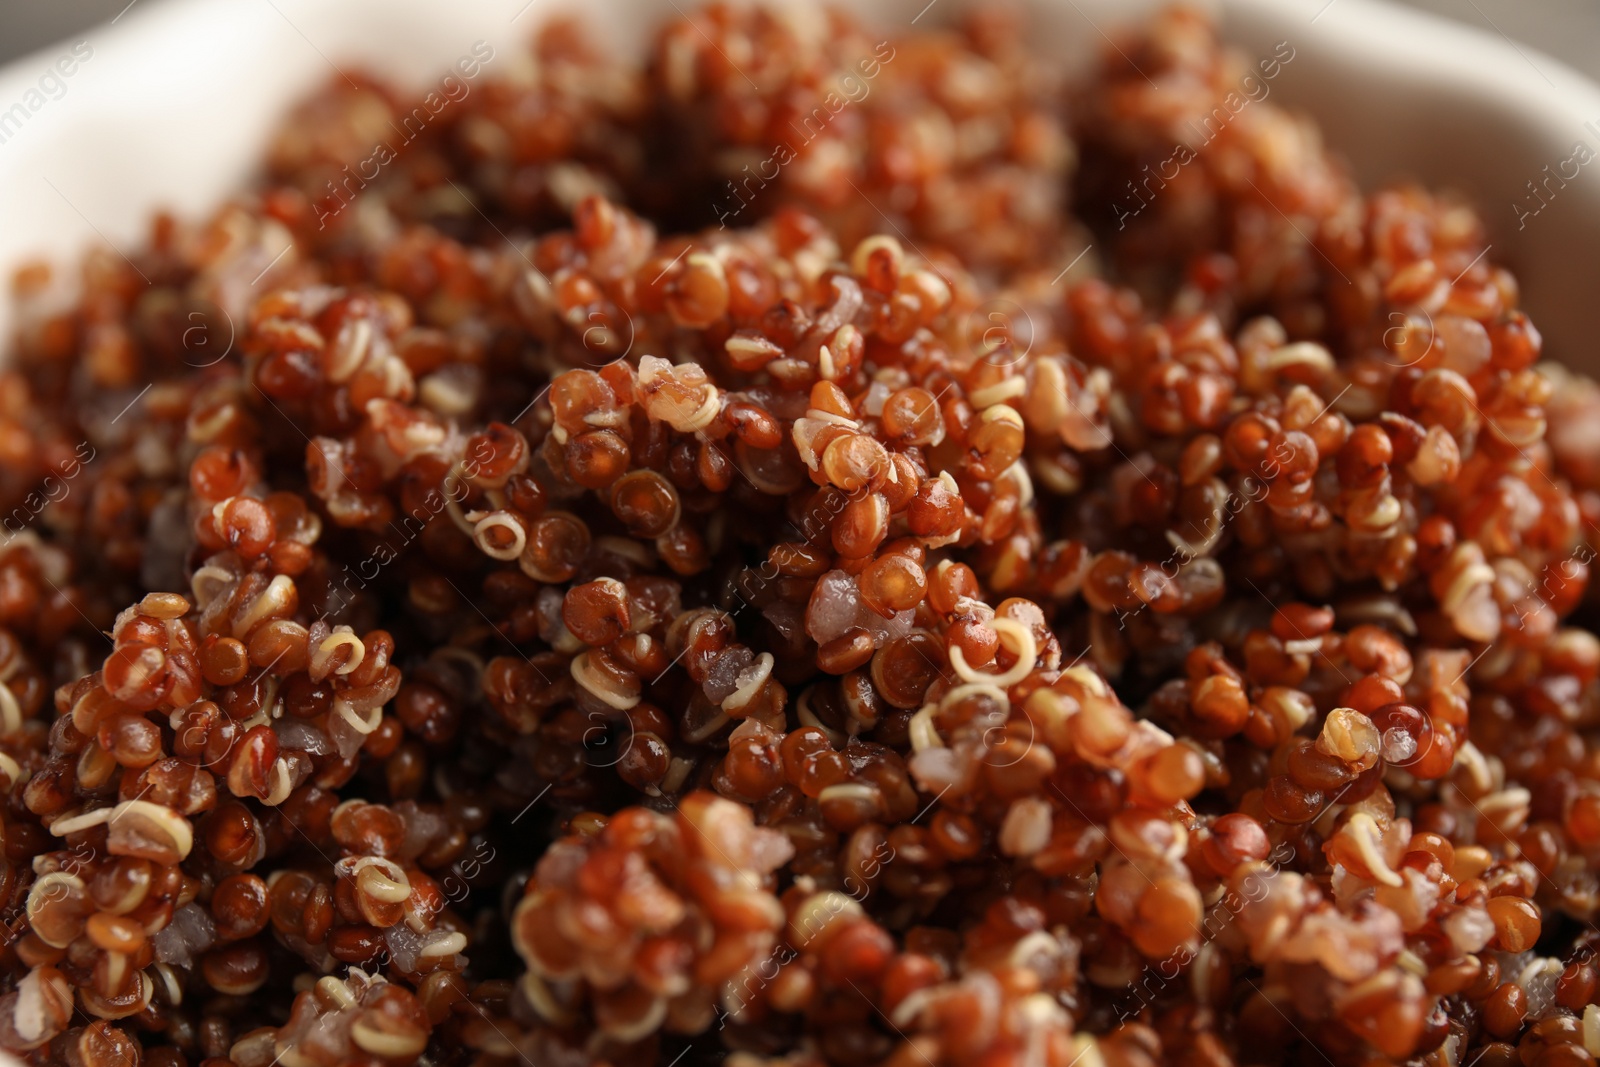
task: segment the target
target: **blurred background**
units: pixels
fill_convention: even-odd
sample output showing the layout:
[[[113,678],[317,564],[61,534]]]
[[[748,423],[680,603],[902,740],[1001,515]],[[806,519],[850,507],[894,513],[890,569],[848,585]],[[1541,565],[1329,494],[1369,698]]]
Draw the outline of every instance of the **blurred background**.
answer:
[[[1473,25],[1540,49],[1595,79],[1600,81],[1600,0],[1395,0]],[[126,10],[146,4],[159,4],[160,0],[47,0],[0,0],[0,64],[100,23],[119,18]],[[1321,7],[1328,0],[1302,0],[1309,7]],[[235,2],[263,2],[267,0],[231,0]]]
[[[1557,58],[1593,79],[1600,80],[1600,4],[1593,0],[1400,0],[1408,4],[1494,32],[1518,42],[1525,42]]]
[[[0,64],[43,47],[57,40],[74,35],[93,25],[117,18],[129,5],[127,0],[0,0]],[[135,0],[134,7],[140,2],[159,2],[159,0]]]

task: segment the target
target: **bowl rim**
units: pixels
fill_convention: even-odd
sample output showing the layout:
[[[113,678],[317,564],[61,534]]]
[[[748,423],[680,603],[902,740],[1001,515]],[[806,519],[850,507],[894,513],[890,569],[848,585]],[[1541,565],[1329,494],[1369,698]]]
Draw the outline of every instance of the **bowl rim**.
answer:
[[[116,161],[74,143],[74,128],[94,130],[98,107],[125,113],[124,94],[178,110],[195,85],[159,69],[171,60],[174,40],[214,42],[215,47],[259,48],[262,31],[299,50],[284,60],[308,75],[300,91],[308,91],[336,65],[300,27],[336,27],[348,42],[353,18],[416,34],[443,24],[484,25],[484,12],[517,11],[504,43],[522,44],[540,20],[560,10],[596,15],[588,0],[457,0],[445,14],[425,0],[262,0],[242,8],[199,0],[135,0],[117,18],[66,41],[90,39],[97,52],[97,78],[112,79],[138,70],[143,82],[132,86],[98,85],[64,97],[51,124],[64,127],[24,144],[0,143],[0,180],[12,194],[0,202],[0,268],[7,274],[27,261],[44,260],[64,274],[76,267],[87,245],[127,248],[143,239],[153,210],[173,210],[188,221],[200,221],[245,185],[261,154],[244,150],[236,133],[219,154],[217,173],[196,178],[191,189],[140,174],[124,196],[79,209],[68,188],[52,192],[36,179],[54,158],[95,161],[78,169],[146,167],[145,158]],[[1514,41],[1500,32],[1385,0],[1202,0],[1226,42],[1252,47],[1285,36],[1309,57],[1296,61],[1336,80],[1368,78],[1494,115],[1503,128],[1513,125],[1550,152],[1588,134],[1600,149],[1600,85],[1536,48]],[[1589,182],[1569,194],[1561,212],[1595,237],[1596,253],[1589,257],[1578,242],[1545,232],[1528,244],[1507,233],[1512,214],[1488,196],[1475,194],[1473,202],[1498,248],[1497,261],[1531,248],[1515,266],[1520,279],[1555,247],[1574,257],[1572,269],[1600,270],[1600,182]],[[1064,64],[1105,50],[1101,38],[1140,20],[1162,4],[1151,0],[1023,0],[1057,29],[1076,25],[1078,42],[1062,36]],[[871,0],[852,6],[867,22],[905,27],[926,13],[936,25],[973,0]],[[66,46],[59,41],[0,66],[0,111],[24,94]],[[640,34],[626,14],[682,9],[675,0],[606,0],[617,40]],[[1576,307],[1570,291],[1559,294],[1563,320],[1576,315],[1587,331],[1600,336],[1600,310]],[[7,236],[5,220],[51,211],[50,226],[21,225],[22,236]],[[380,69],[402,85],[425,82],[433,69]],[[1329,109],[1308,105],[1289,91],[1288,104],[1326,123]],[[1367,191],[1399,175],[1368,169],[1358,183]],[[0,299],[0,335],[9,338],[13,304]],[[1333,140],[1331,147],[1347,160],[1359,157],[1359,147]],[[286,96],[281,86],[267,90],[280,117]],[[196,69],[243,79],[213,60]],[[440,40],[438,68],[458,41]],[[1098,33],[1084,33],[1080,18],[1090,22]],[[150,151],[162,152],[158,136]]]

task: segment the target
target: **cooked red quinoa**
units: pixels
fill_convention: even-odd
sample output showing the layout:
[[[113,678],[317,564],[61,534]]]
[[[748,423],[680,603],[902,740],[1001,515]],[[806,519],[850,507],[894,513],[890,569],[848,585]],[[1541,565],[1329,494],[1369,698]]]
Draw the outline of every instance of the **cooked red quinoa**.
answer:
[[[162,216],[133,260],[91,252],[73,308],[51,305],[45,267],[18,274],[20,325],[0,385],[0,777],[4,778],[0,1044],[33,1062],[88,1067],[659,1064],[1106,1067],[1296,1063],[1567,1067],[1600,1055],[1600,641],[1582,624],[1600,502],[1600,385],[1539,364],[1541,342],[1470,206],[1408,185],[1363,195],[1309,121],[1263,98],[1196,144],[1194,131],[1252,68],[1191,11],[1160,14],[1074,88],[1028,48],[1025,20],[979,11],[955,28],[879,38],[837,11],[797,17],[716,4],[664,26],[640,69],[617,65],[565,23],[500,62],[355,188],[348,176],[412,105],[379,81],[335,82],[286,120],[255,188],[202,222]],[[1143,181],[1178,145],[1191,157],[1155,190]]]

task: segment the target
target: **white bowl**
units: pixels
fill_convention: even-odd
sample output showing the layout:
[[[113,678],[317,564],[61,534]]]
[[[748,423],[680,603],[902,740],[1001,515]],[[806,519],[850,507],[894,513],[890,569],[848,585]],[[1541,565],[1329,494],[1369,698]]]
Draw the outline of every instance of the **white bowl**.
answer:
[[[481,39],[501,53],[521,47],[541,20],[558,10],[583,10],[594,24],[596,40],[635,53],[657,23],[689,8],[690,0],[608,0],[581,6],[561,0],[307,0],[138,0],[115,23],[86,33],[69,77],[51,75],[72,43],[40,51],[0,70],[0,135],[14,103],[28,111],[0,147],[0,269],[40,256],[69,268],[87,242],[105,241],[127,250],[145,238],[149,213],[160,206],[198,217],[248,180],[270,130],[292,103],[344,66],[359,65],[416,88],[434,79]],[[1515,204],[1537,205],[1526,184],[1569,160],[1578,141],[1600,156],[1600,87],[1526,45],[1379,0],[1220,0],[1224,36],[1258,56],[1287,39],[1297,54],[1272,89],[1278,100],[1311,112],[1366,187],[1401,175],[1460,189],[1478,204],[1491,229],[1491,257],[1512,266],[1523,285],[1524,303],[1545,336],[1547,353],[1584,369],[1600,371],[1591,339],[1600,334],[1600,303],[1582,289],[1600,269],[1600,175],[1600,158],[1552,193],[1537,214],[1519,218]],[[1091,63],[1107,34],[1154,6],[1146,0],[1028,0],[1038,16],[1037,39],[1074,70]],[[967,0],[859,0],[851,8],[890,31],[941,21]],[[9,311],[0,309],[0,337]]]

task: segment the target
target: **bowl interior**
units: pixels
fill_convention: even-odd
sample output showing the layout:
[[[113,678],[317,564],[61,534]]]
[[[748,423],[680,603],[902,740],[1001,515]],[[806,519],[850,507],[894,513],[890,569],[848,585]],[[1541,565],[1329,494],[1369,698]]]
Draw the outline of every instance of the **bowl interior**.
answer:
[[[89,241],[130,248],[145,237],[150,211],[160,207],[200,216],[247,181],[275,124],[295,100],[350,67],[371,70],[420,91],[481,41],[495,50],[488,70],[513,68],[536,25],[556,12],[580,12],[604,46],[636,55],[655,26],[687,8],[673,0],[454,0],[448,7],[423,0],[277,0],[223,6],[198,0],[145,0],[111,25],[12,63],[0,79],[0,266],[42,257],[68,269]],[[1402,175],[1464,192],[1490,225],[1493,257],[1517,271],[1525,304],[1545,335],[1547,352],[1583,370],[1600,372],[1591,338],[1600,328],[1600,304],[1583,296],[1584,282],[1600,271],[1600,181],[1587,165],[1567,181],[1579,142],[1600,155],[1600,87],[1525,46],[1380,0],[1225,0],[1217,5],[1226,38],[1257,56],[1288,40],[1297,55],[1271,89],[1282,102],[1309,111],[1367,188]],[[1027,0],[1040,46],[1072,72],[1083,71],[1117,30],[1155,6],[1149,0]],[[966,0],[861,0],[851,9],[889,33],[948,20]],[[0,336],[9,329],[10,308],[0,306]]]

